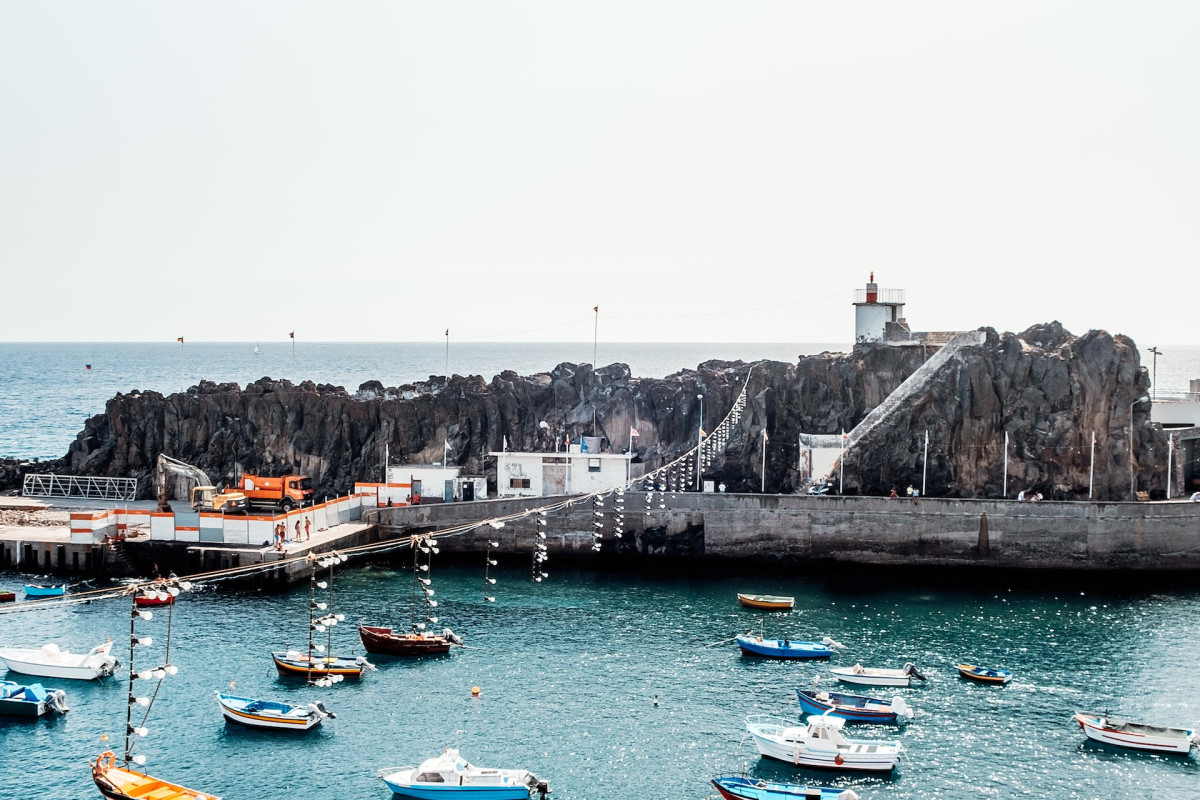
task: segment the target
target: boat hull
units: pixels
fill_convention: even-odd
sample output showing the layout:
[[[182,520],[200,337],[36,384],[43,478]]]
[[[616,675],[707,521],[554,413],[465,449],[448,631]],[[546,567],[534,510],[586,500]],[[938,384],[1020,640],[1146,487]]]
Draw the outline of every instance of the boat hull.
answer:
[[[221,800],[219,796],[212,795],[167,782],[150,776],[117,766],[113,752],[105,752],[92,763],[93,780],[101,794],[109,800],[144,800],[152,790],[154,800]]]
[[[217,700],[225,720],[252,728],[277,730],[306,731],[320,724],[323,718],[321,714],[312,709],[278,702],[261,701],[217,693]]]
[[[60,690],[48,689],[37,683],[24,685],[9,681],[0,681],[0,715],[37,718],[53,710],[64,714],[67,709],[65,703],[65,693],[59,694]]]
[[[1196,742],[1196,733],[1190,729],[1151,726],[1137,723],[1120,722],[1095,714],[1075,713],[1074,718],[1089,739],[1111,745],[1141,751],[1180,754],[1188,754]]]
[[[397,634],[389,627],[359,625],[360,640],[368,653],[408,657],[428,655],[442,655],[450,652],[451,642],[446,638],[436,634]]]
[[[832,655],[832,650],[828,647],[816,642],[795,642],[785,639],[768,639],[744,635],[737,635],[737,641],[742,653],[749,655],[781,659],[829,659]]]
[[[756,595],[739,593],[737,596],[740,604],[744,607],[760,610],[791,610],[794,606],[794,597],[786,596]]]
[[[740,776],[723,776],[713,779],[712,783],[722,798],[726,800],[857,800],[858,794],[848,789],[772,782]]]
[[[428,786],[395,783],[385,779],[384,781],[393,794],[418,800],[439,800],[443,798],[470,798],[474,800],[529,800],[532,794],[528,787],[522,786],[499,787],[479,786],[458,786],[454,785]]]
[[[980,667],[973,665],[959,664],[956,668],[960,676],[966,679],[982,683],[996,685],[1004,685],[1011,681],[1013,673],[1008,670]]]
[[[903,750],[898,742],[846,740],[841,744],[809,738],[804,726],[781,723],[748,723],[747,729],[761,755],[798,766],[845,771],[861,771],[886,772],[894,769]]]
[[[853,668],[834,668],[829,671],[840,681],[848,684],[872,686],[899,687],[910,687],[917,678],[901,670],[887,669],[864,669],[858,672]]]
[[[319,657],[311,660],[305,655],[292,656],[286,653],[273,653],[271,654],[279,675],[306,678],[313,676],[318,677],[330,675],[340,675],[346,678],[360,678],[365,668],[357,659],[337,657]]]
[[[0,591],[0,603],[7,602],[14,602],[16,599],[16,593],[12,591]]]
[[[899,724],[899,716],[886,701],[852,695],[829,693],[829,700],[822,700],[817,692],[797,690],[798,701],[802,711],[808,714],[823,714],[827,713],[851,722],[874,724]]]
[[[111,675],[119,665],[118,661],[109,654],[107,648],[103,646],[83,655],[76,655],[56,651],[50,655],[40,649],[13,648],[0,650],[0,660],[10,671],[32,676],[70,680],[94,680]]]
[[[51,597],[64,596],[65,592],[65,586],[53,586],[25,585],[24,590],[26,597]]]

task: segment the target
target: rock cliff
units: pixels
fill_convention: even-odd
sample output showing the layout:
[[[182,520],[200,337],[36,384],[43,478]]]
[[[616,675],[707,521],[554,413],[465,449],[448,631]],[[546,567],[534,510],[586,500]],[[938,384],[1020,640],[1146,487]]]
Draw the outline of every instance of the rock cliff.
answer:
[[[470,474],[488,474],[494,490],[495,464],[486,454],[501,449],[550,452],[567,437],[601,435],[610,450],[623,451],[635,426],[634,452],[649,470],[693,447],[700,422],[698,394],[704,395],[704,428],[714,430],[746,384],[748,404],[735,431],[705,474],[734,492],[760,489],[763,427],[768,431],[766,491],[786,494],[798,490],[798,434],[849,431],[930,355],[923,348],[876,345],[800,358],[795,364],[710,361],[661,379],[635,378],[623,363],[602,368],[564,363],[549,372],[525,377],[506,371],[487,381],[479,376],[432,377],[427,382],[390,388],[372,380],[351,393],[341,387],[263,379],[246,386],[203,382],[184,393],[131,392],[109,399],[104,413],[89,420],[60,464],[39,467],[73,474],[138,477],[141,495],[151,496],[155,461],[160,451],[202,468],[218,483],[232,483],[240,473],[298,471],[313,476],[321,495],[345,494],[356,481],[381,481],[386,451],[394,464],[441,462],[448,443],[450,460]],[[1055,322],[1014,334],[987,330],[985,343],[967,348],[933,375],[926,388],[856,445],[844,468],[845,492],[885,495],[892,486],[921,485],[925,431],[930,432],[926,484],[931,495],[1000,497],[1004,483],[1006,433],[1009,496],[1022,489],[1061,499],[1087,497],[1092,431],[1096,434],[1095,498],[1127,499],[1130,491],[1130,432],[1139,489],[1159,492],[1166,486],[1163,431],[1149,423],[1149,402],[1130,404],[1147,393],[1148,379],[1133,341],[1097,330],[1076,338]]]

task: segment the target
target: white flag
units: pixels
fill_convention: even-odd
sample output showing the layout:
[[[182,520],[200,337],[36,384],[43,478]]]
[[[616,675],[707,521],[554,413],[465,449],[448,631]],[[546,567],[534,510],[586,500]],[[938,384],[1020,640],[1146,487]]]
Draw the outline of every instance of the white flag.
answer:
[[[506,453],[508,446],[508,444],[506,435],[502,437],[502,448]]]

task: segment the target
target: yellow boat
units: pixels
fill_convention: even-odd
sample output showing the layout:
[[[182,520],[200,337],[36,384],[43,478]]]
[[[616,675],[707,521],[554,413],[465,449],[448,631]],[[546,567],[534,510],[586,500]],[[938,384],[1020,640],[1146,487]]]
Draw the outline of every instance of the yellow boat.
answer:
[[[105,751],[91,764],[94,782],[103,796],[109,800],[221,800],[219,797],[170,783],[117,765],[113,751]]]
[[[741,606],[762,610],[789,610],[794,607],[795,599],[790,596],[781,596],[738,593],[737,597]]]

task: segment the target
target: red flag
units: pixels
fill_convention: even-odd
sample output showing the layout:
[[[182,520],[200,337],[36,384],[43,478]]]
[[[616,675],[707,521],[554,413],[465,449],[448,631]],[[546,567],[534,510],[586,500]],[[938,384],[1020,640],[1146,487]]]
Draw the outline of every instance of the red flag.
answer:
[[[294,339],[294,335],[295,335],[294,331],[292,331],[289,333],[289,337],[292,339]]]
[[[91,364],[86,364],[85,367],[85,369],[90,371],[92,367]]]
[[[630,435],[632,437],[640,437],[640,435],[636,429],[637,428],[635,428],[631,426]]]

